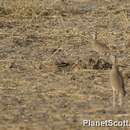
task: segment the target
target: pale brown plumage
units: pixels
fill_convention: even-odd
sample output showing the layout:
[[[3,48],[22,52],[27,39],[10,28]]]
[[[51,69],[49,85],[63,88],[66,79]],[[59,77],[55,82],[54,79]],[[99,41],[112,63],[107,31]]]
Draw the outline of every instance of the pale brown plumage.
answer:
[[[126,93],[124,87],[124,83],[123,78],[118,68],[117,61],[117,60],[116,56],[111,56],[111,59],[113,63],[112,70],[110,72],[110,81],[113,91],[113,105],[115,108],[115,98],[116,92],[119,96],[120,100],[120,105],[122,105],[122,96],[125,96]]]
[[[92,45],[92,49],[101,55],[104,54],[109,53],[110,49],[109,48],[106,44],[100,42],[97,38],[97,34],[96,32],[93,36],[93,40],[91,44]]]

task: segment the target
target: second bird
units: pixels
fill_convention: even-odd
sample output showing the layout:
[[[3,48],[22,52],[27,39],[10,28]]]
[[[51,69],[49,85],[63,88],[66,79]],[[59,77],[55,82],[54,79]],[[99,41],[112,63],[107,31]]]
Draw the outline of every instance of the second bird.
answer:
[[[118,94],[119,101],[119,105],[122,106],[122,97],[124,97],[126,93],[124,87],[124,81],[122,76],[118,68],[117,61],[117,57],[115,56],[111,56],[112,64],[113,62],[112,69],[110,72],[110,83],[113,90],[113,107],[115,107],[116,103],[116,94]]]
[[[93,51],[94,51],[100,54],[100,56],[104,54],[110,53],[109,52],[110,50],[108,46],[105,44],[101,42],[97,39],[97,32],[94,32],[96,33],[92,35],[93,39],[92,43],[91,43]]]

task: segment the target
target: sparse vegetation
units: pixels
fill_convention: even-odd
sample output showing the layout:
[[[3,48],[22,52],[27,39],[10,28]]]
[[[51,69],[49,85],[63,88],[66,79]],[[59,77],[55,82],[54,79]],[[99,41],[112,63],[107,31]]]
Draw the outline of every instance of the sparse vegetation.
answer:
[[[82,126],[81,122],[83,119],[108,120],[106,119],[121,120],[130,119],[130,110],[129,81],[130,55],[129,51],[130,43],[129,29],[130,15],[130,0],[57,0],[2,0],[0,2],[0,129],[10,130],[15,129],[20,130],[24,129],[39,130],[85,130],[90,129]],[[98,32],[98,41],[102,42],[109,46],[111,50],[111,54],[122,55],[119,59],[119,65],[124,65],[123,69],[121,68],[123,75],[127,81],[126,90],[128,94],[125,98],[124,106],[115,113],[112,112],[112,90],[109,84],[109,72],[112,67],[112,63],[104,56],[100,57],[97,53],[92,50],[91,44],[93,40],[92,35],[96,28]],[[119,128],[95,128],[96,130],[121,129]]]

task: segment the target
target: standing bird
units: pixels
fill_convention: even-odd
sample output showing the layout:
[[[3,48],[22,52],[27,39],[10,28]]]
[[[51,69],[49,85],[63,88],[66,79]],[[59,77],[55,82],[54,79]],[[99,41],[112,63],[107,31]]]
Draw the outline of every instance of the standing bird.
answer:
[[[96,33],[92,35],[93,39],[92,44],[91,42],[92,48],[93,50],[101,55],[106,54],[104,55],[109,54],[110,49],[109,48],[106,44],[104,44],[97,39],[97,31]]]
[[[113,64],[112,67],[111,71],[110,72],[110,83],[112,87],[113,91],[113,108],[115,108],[116,102],[116,94],[118,94],[119,101],[119,105],[122,106],[122,97],[124,97],[126,93],[124,87],[124,83],[123,78],[118,68],[117,61],[117,57],[115,56],[111,56],[111,60]]]

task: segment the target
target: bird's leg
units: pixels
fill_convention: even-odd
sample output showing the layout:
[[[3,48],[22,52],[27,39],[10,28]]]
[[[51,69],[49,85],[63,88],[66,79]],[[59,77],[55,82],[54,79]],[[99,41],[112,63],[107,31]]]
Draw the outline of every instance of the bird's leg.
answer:
[[[108,52],[106,52],[105,55],[106,58],[105,58],[108,62],[110,58],[110,53]]]
[[[122,106],[122,95],[123,94],[119,93],[119,106]]]
[[[113,108],[115,108],[116,104],[116,92],[113,88]]]
[[[99,59],[103,59],[103,55],[99,55]]]

